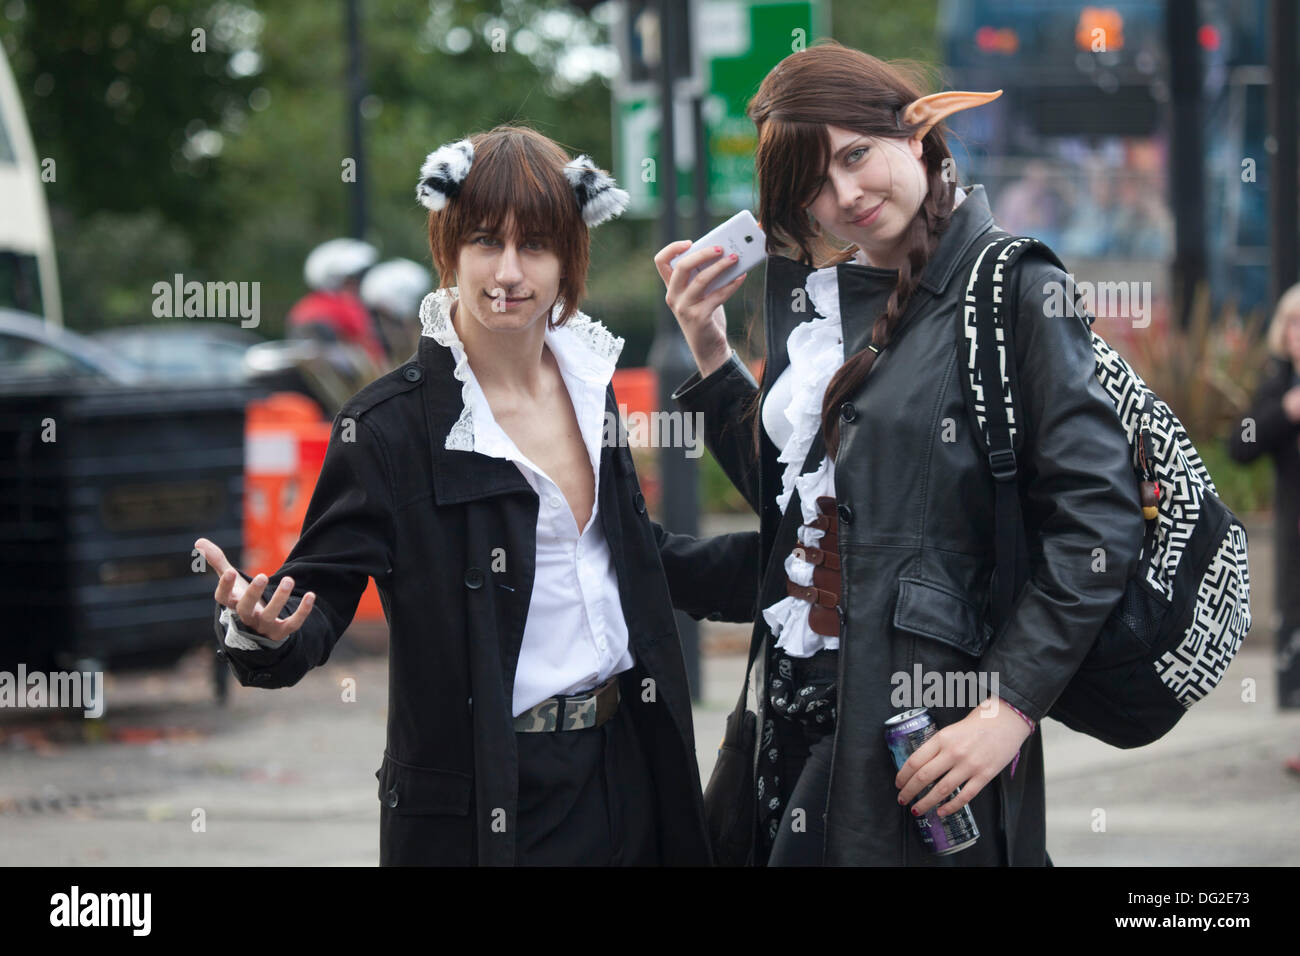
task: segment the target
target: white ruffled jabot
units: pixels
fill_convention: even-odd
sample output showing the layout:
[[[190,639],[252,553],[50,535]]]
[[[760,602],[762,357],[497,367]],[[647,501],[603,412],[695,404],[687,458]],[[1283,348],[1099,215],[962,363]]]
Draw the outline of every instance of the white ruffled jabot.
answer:
[[[460,340],[451,319],[451,306],[458,296],[458,288],[438,288],[424,297],[419,312],[423,335],[433,338],[438,344],[450,348],[455,359],[454,378],[462,383],[461,394],[463,407],[457,420],[449,431],[444,444],[445,449],[473,452],[475,448],[475,434],[473,418],[475,387],[463,344]],[[547,330],[547,336],[569,335],[587,351],[591,360],[610,367],[595,372],[607,380],[624,346],[624,339],[611,333],[604,325],[577,310],[560,329]],[[552,317],[558,317],[565,307],[561,299],[552,307]]]
[[[801,475],[802,466],[822,422],[822,404],[827,386],[844,361],[842,325],[839,306],[837,267],[831,266],[810,273],[804,285],[817,316],[794,327],[786,343],[790,364],[781,377],[790,376],[790,399],[782,414],[793,428],[777,459],[786,466],[776,504],[783,515],[794,492],[798,491],[803,523],[797,532],[801,545],[816,546],[825,532],[804,526],[818,517],[817,497],[835,495],[834,464],[827,455],[815,471]],[[810,602],[789,595],[763,611],[764,618],[777,640],[776,646],[792,657],[807,658],[822,648],[837,649],[840,639],[817,634],[809,625]],[[795,584],[812,585],[813,565],[792,552],[784,561],[785,572]]]

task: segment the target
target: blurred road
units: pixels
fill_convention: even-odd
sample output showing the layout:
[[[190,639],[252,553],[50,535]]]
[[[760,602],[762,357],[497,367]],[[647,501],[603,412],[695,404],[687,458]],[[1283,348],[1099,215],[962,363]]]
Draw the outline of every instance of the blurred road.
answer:
[[[378,849],[378,805],[375,777],[384,746],[388,659],[365,653],[350,638],[340,643],[331,662],[288,690],[270,691],[232,686],[228,708],[215,705],[209,685],[211,650],[197,651],[172,672],[107,678],[108,713],[98,721],[26,711],[0,711],[0,863],[30,865],[376,865]],[[1300,711],[1281,715],[1275,710],[1271,646],[1271,551],[1267,519],[1249,522],[1256,628],[1220,687],[1161,742],[1136,751],[1118,751],[1049,722],[1045,723],[1049,848],[1057,865],[1300,865],[1300,777],[1284,773],[1282,760],[1300,749]],[[704,632],[704,698],[695,711],[697,751],[706,781],[745,667],[741,649],[749,629],[714,625]],[[1249,678],[1257,685],[1255,702],[1242,701],[1242,682]],[[355,680],[356,702],[343,700],[348,678]]]

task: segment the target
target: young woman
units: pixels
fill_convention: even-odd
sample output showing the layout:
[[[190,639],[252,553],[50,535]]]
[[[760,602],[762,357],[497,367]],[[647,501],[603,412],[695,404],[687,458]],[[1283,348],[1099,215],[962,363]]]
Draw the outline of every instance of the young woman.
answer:
[[[756,863],[787,864],[1045,865],[1043,751],[1035,728],[1071,677],[1118,598],[1141,548],[1143,524],[1127,443],[1113,407],[1099,387],[1085,323],[1044,309],[1045,296],[1066,275],[1038,258],[1021,260],[1012,283],[1019,312],[1011,334],[1026,435],[1019,471],[1032,571],[1006,622],[989,622],[995,486],[988,459],[978,450],[958,377],[966,374],[958,324],[966,275],[995,227],[982,186],[961,187],[939,122],[947,115],[998,95],[952,92],[926,96],[901,69],[831,42],[788,56],[769,73],[749,107],[759,134],[756,170],[769,254],[766,272],[766,361],[760,389],[728,347],[723,306],[740,279],[709,295],[703,290],[729,264],[709,249],[667,266],[689,243],[673,243],[655,256],[668,297],[700,368],[675,395],[686,409],[704,412],[708,445],[762,519],[763,570],[757,622],[759,737],[755,759]],[[981,836],[972,846],[946,857],[927,851],[913,813],[925,814],[960,788],[939,813],[970,807]],[[925,704],[940,731],[897,770],[886,747],[883,726],[892,715]],[[945,689],[938,703],[926,692],[937,678]]]
[[[1291,286],[1279,299],[1268,330],[1269,363],[1247,415],[1256,424],[1253,431],[1238,430],[1233,433],[1229,447],[1233,458],[1246,463],[1262,455],[1272,456],[1275,473],[1275,494],[1274,511],[1276,608],[1279,618],[1277,645],[1278,705],[1284,709],[1300,708],[1300,594],[1294,584],[1300,577],[1300,285]],[[1291,772],[1300,774],[1300,755],[1287,759],[1286,766]]]
[[[275,575],[243,576],[206,538],[195,542],[217,575],[218,636],[241,684],[268,687],[290,686],[325,660],[351,619],[368,577],[378,585],[391,632],[387,744],[379,777],[381,864],[706,864],[708,860],[688,687],[670,602],[693,614],[752,621],[757,590],[747,569],[758,559],[756,533],[702,541],[666,534],[648,518],[626,443],[605,442],[607,415],[618,416],[610,381],[623,340],[579,311],[589,259],[589,228],[622,211],[627,196],[584,156],[572,161],[556,143],[527,128],[499,127],[432,152],[422,169],[416,194],[429,209],[429,241],[442,286],[423,300],[421,346],[407,363],[358,392],[339,413],[299,541]]]

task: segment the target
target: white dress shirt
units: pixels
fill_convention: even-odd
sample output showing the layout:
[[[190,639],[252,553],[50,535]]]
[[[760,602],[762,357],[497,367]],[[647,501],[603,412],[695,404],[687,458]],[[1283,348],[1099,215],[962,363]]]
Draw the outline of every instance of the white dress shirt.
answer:
[[[513,462],[538,495],[535,573],[514,684],[512,707],[515,716],[554,695],[578,693],[598,686],[612,676],[634,667],[615,569],[601,522],[598,494],[594,496],[592,512],[581,531],[564,494],[543,469],[528,459],[499,425],[469,365],[466,394],[473,420],[473,452]],[[554,355],[573,406],[591,467],[594,490],[598,490],[606,405],[605,396],[623,340],[617,339],[617,350],[593,345],[593,336],[580,325],[545,331],[545,343]],[[450,346],[459,363],[464,351],[456,341]]]
[[[538,496],[535,573],[513,690],[512,713],[514,717],[553,695],[583,692],[634,666],[614,566],[599,514],[598,494],[594,496],[591,515],[581,531],[563,493],[543,469],[530,461],[497,423],[450,320],[450,305],[456,296],[456,289],[439,289],[427,296],[420,310],[424,333],[451,350],[456,361],[454,376],[462,383],[462,413],[445,439],[445,448],[512,461]],[[545,331],[545,345],[553,353],[573,406],[592,471],[593,487],[598,492],[605,419],[605,395],[624,341],[579,311],[562,328]],[[222,614],[228,646],[241,649],[278,646],[274,642],[243,627],[227,607]]]

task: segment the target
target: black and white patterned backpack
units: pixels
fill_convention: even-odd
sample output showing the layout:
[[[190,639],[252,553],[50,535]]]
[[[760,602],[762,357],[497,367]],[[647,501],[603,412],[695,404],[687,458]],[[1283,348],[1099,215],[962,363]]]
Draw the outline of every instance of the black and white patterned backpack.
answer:
[[[1120,748],[1142,746],[1163,736],[1195,702],[1207,695],[1221,680],[1250,627],[1247,539],[1242,524],[1219,499],[1213,481],[1178,419],[1118,353],[1090,328],[1095,317],[1075,307],[1090,329],[1098,381],[1114,404],[1129,441],[1136,480],[1141,486],[1147,530],[1136,570],[1081,667],[1048,714],[1072,728]],[[1036,239],[999,234],[979,254],[966,281],[957,339],[968,364],[962,385],[981,447],[988,455],[997,490],[997,566],[992,603],[996,621],[1005,621],[1015,595],[1027,577],[1027,562],[1017,486],[1015,453],[1023,438],[1015,384],[1013,263],[1030,250],[1065,268],[1052,251]],[[987,402],[984,383],[1000,380],[995,401]]]

